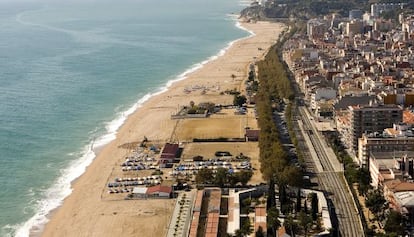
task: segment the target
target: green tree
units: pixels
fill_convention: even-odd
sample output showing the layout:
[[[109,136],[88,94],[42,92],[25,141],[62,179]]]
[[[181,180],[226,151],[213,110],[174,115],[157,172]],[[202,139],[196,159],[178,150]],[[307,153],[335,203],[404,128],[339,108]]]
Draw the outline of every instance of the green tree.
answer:
[[[228,178],[229,174],[227,169],[225,168],[218,168],[214,176],[214,184],[220,187],[224,187],[225,184],[228,183]]]
[[[305,236],[307,236],[309,228],[311,227],[312,223],[312,218],[304,212],[301,211],[299,214],[299,222],[304,232]]]
[[[237,106],[241,106],[246,103],[247,99],[244,95],[235,95],[234,97],[233,104]]]
[[[249,182],[253,174],[254,173],[250,170],[243,170],[237,173],[234,174],[236,175],[238,182],[239,182],[244,186]]]
[[[278,179],[283,179],[283,182],[290,186],[299,187],[301,187],[303,184],[303,174],[299,167],[289,165],[284,168],[281,175],[282,177]]]
[[[368,168],[360,168],[357,173],[358,181],[358,192],[363,195],[366,195],[370,189],[372,189],[371,184],[370,186],[371,181],[371,177]]]
[[[250,87],[251,91],[257,92],[259,87],[259,83],[257,81],[253,81]]]
[[[311,215],[314,222],[317,218],[318,214],[318,198],[316,193],[312,193],[310,194],[311,196]]]
[[[276,233],[276,231],[281,225],[281,223],[279,219],[278,220],[279,214],[279,212],[277,208],[275,207],[271,207],[267,212],[267,225],[272,231],[273,235],[277,234]]]
[[[235,235],[233,236],[238,237],[245,237],[246,236],[241,229],[237,229],[236,231],[235,229]]]
[[[301,210],[301,192],[300,187],[297,192],[296,201],[296,209],[295,209],[298,214]]]
[[[264,157],[262,157],[261,162],[261,170],[263,175],[266,180],[274,179],[279,186],[287,183],[288,177],[285,177],[283,172],[288,166],[287,156],[282,146],[279,142],[275,142],[269,147],[265,148],[269,151],[263,153]],[[260,140],[259,143],[260,146]]]
[[[269,182],[269,188],[268,192],[267,203],[266,208],[267,206],[267,211],[268,211],[272,208],[276,206],[275,188],[275,185],[273,179],[270,179]]]
[[[212,170],[211,170],[207,168],[202,168],[204,169],[199,170],[195,178],[196,183],[199,184],[209,184],[213,183],[213,174]]]
[[[237,186],[236,185],[239,181],[238,176],[234,173],[230,174],[228,176],[228,183],[230,186],[231,187]]]
[[[290,212],[290,200],[287,194],[287,190],[286,192],[287,187],[284,185],[279,185],[279,196],[280,206],[281,212],[284,214],[288,214],[286,213]]]
[[[383,193],[379,190],[375,190],[368,193],[367,196],[365,204],[371,211],[374,215],[378,216],[383,210],[384,209],[384,205],[386,202],[385,197],[384,199]]]
[[[255,233],[255,237],[265,237],[265,234],[262,227],[260,226],[259,226],[257,231]]]
[[[304,202],[304,208],[303,212],[306,214],[308,214],[308,210],[307,199],[305,199]]]
[[[250,221],[249,217],[248,219],[247,217],[242,223],[241,229],[243,234],[246,236],[250,235],[253,231],[251,227],[252,227]]]
[[[299,226],[297,222],[296,223],[292,215],[288,215],[285,220],[283,224],[285,228],[287,233],[293,237],[297,234],[299,230]]]
[[[387,217],[384,227],[385,232],[386,230],[387,235],[394,233],[399,236],[405,235],[404,234],[405,226],[404,222],[404,218],[400,213],[393,210],[391,210]]]
[[[193,101],[191,101],[189,102],[190,108],[193,108],[195,106],[195,102]]]
[[[248,80],[250,81],[254,81],[255,76],[254,71],[249,71]]]

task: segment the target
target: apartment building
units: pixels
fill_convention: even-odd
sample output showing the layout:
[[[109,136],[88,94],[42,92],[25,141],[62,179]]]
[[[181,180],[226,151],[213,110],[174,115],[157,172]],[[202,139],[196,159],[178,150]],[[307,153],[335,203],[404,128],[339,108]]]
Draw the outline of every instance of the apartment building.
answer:
[[[358,139],[358,160],[360,164],[366,164],[370,158],[371,154],[375,153],[392,152],[398,152],[414,151],[414,127],[411,125],[401,123],[399,124],[394,124],[392,128],[386,128],[383,132],[379,132],[368,134],[362,134],[362,137]]]
[[[381,132],[385,129],[391,127],[395,124],[402,122],[403,110],[401,106],[395,105],[390,105],[371,104],[367,105],[348,106],[349,114],[349,119],[350,123],[349,134],[343,134],[346,140],[350,142],[349,147],[356,151],[358,150],[358,139],[361,138],[364,133],[368,134],[376,132]]]

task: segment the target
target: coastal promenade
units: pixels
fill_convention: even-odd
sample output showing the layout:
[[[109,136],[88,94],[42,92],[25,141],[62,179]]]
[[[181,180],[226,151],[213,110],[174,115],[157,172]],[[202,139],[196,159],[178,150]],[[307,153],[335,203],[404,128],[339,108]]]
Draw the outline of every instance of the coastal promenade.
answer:
[[[129,117],[123,126],[119,129],[116,139],[102,149],[95,160],[87,169],[83,175],[72,184],[73,191],[64,201],[62,205],[50,215],[50,220],[43,230],[42,236],[141,236],[166,236],[176,200],[169,199],[155,200],[112,200],[102,199],[102,195],[113,171],[125,156],[125,149],[120,148],[121,145],[142,140],[144,136],[152,140],[168,142],[175,132],[177,121],[171,119],[171,115],[176,113],[179,106],[187,105],[193,100],[196,104],[206,101],[219,104],[232,104],[233,96],[222,94],[226,90],[238,89],[242,91],[242,83],[247,77],[249,64],[263,57],[267,51],[276,41],[284,27],[281,23],[258,22],[256,23],[241,23],[243,27],[255,33],[255,35],[235,42],[224,54],[204,65],[198,70],[186,75],[186,79],[175,83],[165,92],[149,99],[145,104]],[[202,86],[210,89],[201,91],[197,90],[188,91],[189,88],[198,88]]]

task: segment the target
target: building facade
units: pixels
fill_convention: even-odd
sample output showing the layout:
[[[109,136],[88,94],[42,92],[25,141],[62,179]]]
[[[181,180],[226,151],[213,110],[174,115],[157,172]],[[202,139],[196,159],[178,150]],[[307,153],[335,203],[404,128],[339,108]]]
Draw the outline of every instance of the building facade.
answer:
[[[358,139],[358,161],[362,164],[366,164],[370,157],[370,154],[374,153],[385,152],[399,152],[414,151],[414,139],[413,126],[405,124],[394,124],[393,128],[386,129],[382,132],[367,134],[363,134],[361,138]]]
[[[403,110],[401,106],[395,105],[385,105],[371,104],[369,105],[365,105],[349,106],[350,125],[349,133],[351,133],[346,135],[346,137],[350,142],[350,146],[354,151],[358,151],[358,139],[361,138],[364,133],[368,134],[377,132],[381,132],[385,129],[391,127],[395,124],[402,122],[403,114]]]

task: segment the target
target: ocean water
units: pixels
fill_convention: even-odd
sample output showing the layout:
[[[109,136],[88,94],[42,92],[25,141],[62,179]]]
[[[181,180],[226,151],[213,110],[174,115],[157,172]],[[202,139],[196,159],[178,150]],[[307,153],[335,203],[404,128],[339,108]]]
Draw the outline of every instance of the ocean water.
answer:
[[[37,0],[0,0],[0,236],[28,236],[30,228],[40,228],[47,220],[46,215],[53,209],[60,205],[64,197],[70,194],[70,182],[82,174],[95,156],[92,148],[106,144],[116,136],[116,131],[128,115],[140,106],[149,97],[166,89],[172,81],[184,78],[185,74],[200,67],[207,61],[222,53],[230,42],[250,34],[236,25],[236,19],[230,13],[237,13],[245,6],[238,0],[51,0],[47,1]]]

